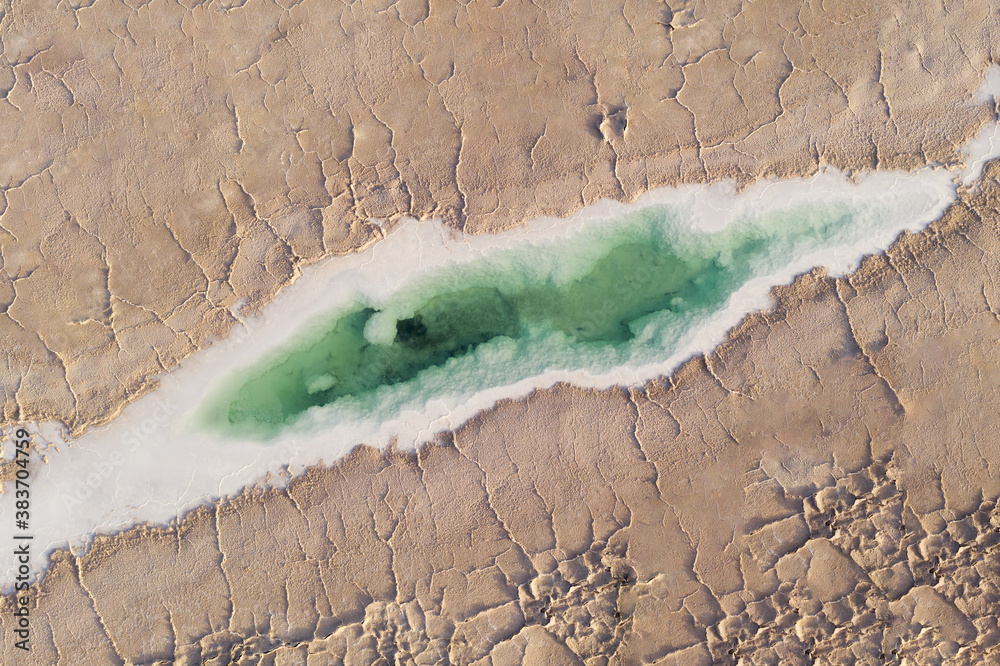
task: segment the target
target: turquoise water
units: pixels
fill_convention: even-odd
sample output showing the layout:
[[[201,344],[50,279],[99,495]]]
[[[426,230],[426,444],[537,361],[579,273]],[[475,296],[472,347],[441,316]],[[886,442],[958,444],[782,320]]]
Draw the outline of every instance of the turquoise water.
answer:
[[[392,411],[441,395],[461,395],[512,383],[552,369],[603,371],[624,364],[647,363],[668,357],[683,334],[721,309],[731,294],[754,276],[769,273],[799,255],[835,242],[851,228],[851,211],[843,204],[785,210],[761,220],[737,222],[714,234],[683,230],[676,210],[666,206],[646,208],[607,228],[566,239],[495,252],[477,261],[449,267],[406,286],[380,303],[363,302],[312,323],[288,346],[270,354],[253,367],[228,376],[201,409],[200,426],[230,435],[267,438],[306,419],[391,416]]]

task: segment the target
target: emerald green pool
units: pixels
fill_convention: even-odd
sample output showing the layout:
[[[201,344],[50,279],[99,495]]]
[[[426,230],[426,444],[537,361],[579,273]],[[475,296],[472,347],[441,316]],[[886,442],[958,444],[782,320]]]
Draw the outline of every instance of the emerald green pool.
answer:
[[[492,253],[480,260],[452,266],[412,282],[381,302],[357,302],[355,306],[318,320],[286,347],[226,379],[200,412],[200,426],[233,435],[267,437],[295,423],[312,409],[342,405],[361,415],[445,392],[464,392],[508,384],[550,369],[604,369],[618,363],[634,363],[669,356],[671,341],[724,305],[730,295],[755,275],[763,274],[801,252],[828,244],[849,227],[850,211],[839,205],[785,211],[763,220],[739,222],[713,234],[683,230],[673,209],[664,206],[645,209],[602,231]]]

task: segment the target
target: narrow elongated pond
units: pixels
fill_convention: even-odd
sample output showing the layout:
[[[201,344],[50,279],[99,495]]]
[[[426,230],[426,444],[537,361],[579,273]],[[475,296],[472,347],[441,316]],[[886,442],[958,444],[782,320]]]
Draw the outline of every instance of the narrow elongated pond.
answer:
[[[682,224],[680,209],[662,205],[647,208],[605,228],[555,243],[535,243],[439,270],[378,302],[361,302],[308,325],[293,341],[251,367],[229,377],[207,403],[201,415],[205,427],[235,435],[268,437],[300,420],[307,412],[335,405],[371,412],[423,393],[429,397],[452,389],[474,391],[510,383],[546,370],[585,369],[597,372],[621,363],[646,363],[670,356],[683,333],[717,311],[738,288],[757,275],[767,274],[795,257],[860,232],[855,214],[846,203],[825,203],[774,211],[763,219],[743,220],[714,233],[697,232]]]

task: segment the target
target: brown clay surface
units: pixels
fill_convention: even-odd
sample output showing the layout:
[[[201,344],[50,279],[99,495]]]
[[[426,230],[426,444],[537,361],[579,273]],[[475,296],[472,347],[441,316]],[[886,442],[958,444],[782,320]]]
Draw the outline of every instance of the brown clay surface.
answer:
[[[326,0],[6,0],[0,4],[0,259],[0,344],[8,355],[0,382],[5,420],[59,419],[76,431],[112,418],[124,404],[153,387],[152,377],[229,331],[237,302],[254,311],[295,278],[301,265],[374,243],[403,216],[435,216],[473,233],[510,227],[542,213],[562,215],[605,196],[628,201],[654,186],[732,178],[741,182],[813,172],[821,161],[846,169],[911,168],[932,162],[951,163],[994,110],[968,103],[1000,44],[997,2],[714,0],[615,0],[562,2],[419,0],[338,2]]]
[[[1000,658],[1000,507],[1000,448],[996,436],[1000,418],[1000,164],[992,164],[979,194],[969,192],[926,232],[902,237],[884,256],[869,258],[853,276],[835,280],[813,273],[778,291],[775,310],[748,317],[714,353],[691,361],[670,377],[633,390],[590,391],[563,386],[500,404],[414,454],[361,448],[331,467],[315,467],[284,490],[253,490],[227,503],[199,509],[168,529],[140,528],[98,540],[82,558],[56,552],[50,572],[31,590],[35,664],[628,664],[993,663]],[[11,600],[0,608],[5,663],[19,663],[10,641]]]

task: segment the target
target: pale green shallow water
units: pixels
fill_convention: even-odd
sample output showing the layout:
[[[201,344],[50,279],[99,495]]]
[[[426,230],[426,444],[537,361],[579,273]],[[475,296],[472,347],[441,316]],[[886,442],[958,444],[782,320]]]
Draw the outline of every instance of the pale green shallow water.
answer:
[[[198,420],[202,428],[239,437],[269,438],[289,426],[374,415],[390,416],[393,410],[441,395],[461,395],[513,383],[552,369],[602,372],[617,366],[656,362],[669,356],[683,334],[721,309],[731,294],[755,276],[764,275],[807,252],[830,245],[850,233],[852,212],[847,205],[828,204],[781,211],[762,220],[738,222],[712,235],[681,229],[674,209],[664,206],[646,208],[616,223],[614,228],[497,252],[475,262],[452,266],[408,285],[381,303],[360,303],[308,326],[291,344],[267,356],[254,367],[230,375],[202,407]]]

